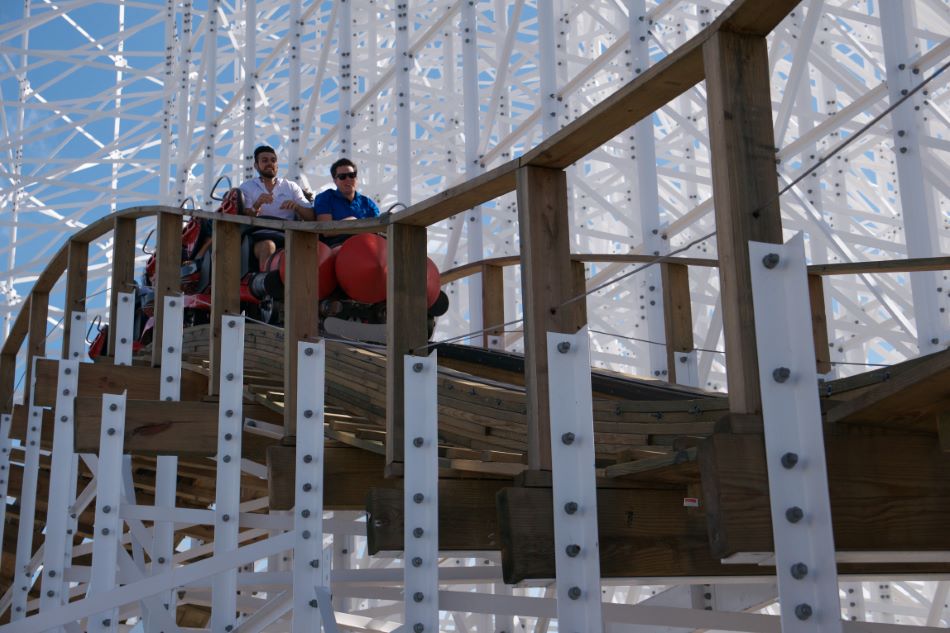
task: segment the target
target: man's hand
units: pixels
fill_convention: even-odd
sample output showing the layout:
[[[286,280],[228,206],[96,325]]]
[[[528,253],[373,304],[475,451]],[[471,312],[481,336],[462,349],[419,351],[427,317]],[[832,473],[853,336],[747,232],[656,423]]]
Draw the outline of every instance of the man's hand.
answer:
[[[268,193],[264,193],[259,196],[253,205],[254,215],[260,215],[260,210],[263,205],[272,203],[274,199],[272,194]]]

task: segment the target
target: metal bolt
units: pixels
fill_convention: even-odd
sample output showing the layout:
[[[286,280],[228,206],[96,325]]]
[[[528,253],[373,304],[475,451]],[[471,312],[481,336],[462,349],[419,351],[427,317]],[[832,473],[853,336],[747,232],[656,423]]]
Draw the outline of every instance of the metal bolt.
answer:
[[[423,369],[423,364],[418,362],[413,364],[412,368],[415,373],[421,373]]]
[[[309,539],[311,535],[311,532],[307,530],[306,530],[302,532],[302,537],[305,539]]]
[[[561,435],[561,439],[562,443],[566,445],[572,445],[575,440],[575,434],[571,432],[567,432]]]
[[[418,504],[422,503],[424,499],[424,495],[421,493],[415,493],[413,496],[413,501]]]
[[[780,367],[773,370],[772,375],[774,380],[779,383],[783,383],[787,381],[791,374],[790,368],[784,367]]]
[[[233,417],[234,412],[232,411],[234,410],[226,410],[225,415],[227,417]]]
[[[792,523],[796,523],[800,521],[804,516],[804,512],[799,506],[794,506],[787,509],[785,514],[788,521]]]
[[[111,625],[111,619],[107,618],[103,620],[102,621],[102,625],[106,627],[112,626]]]
[[[107,430],[107,434],[110,436],[111,436],[115,435],[116,431],[115,428],[110,428]]]
[[[564,504],[564,508],[565,512],[570,515],[575,514],[578,510],[578,503],[571,501]]]
[[[416,447],[422,447],[424,443],[424,441],[422,437],[417,437],[413,439],[413,445]]]
[[[304,417],[309,419],[310,418],[313,416],[313,411],[308,409],[303,412]]]
[[[176,306],[176,302],[175,300],[171,300],[169,303],[170,308],[171,307],[175,307]]]
[[[796,617],[800,620],[806,620],[810,618],[813,612],[812,608],[809,604],[805,603],[801,603],[795,607],[795,613]]]
[[[312,484],[310,483],[305,483],[302,488],[303,488],[304,491],[310,491],[312,488]]]
[[[47,596],[49,597],[53,597],[55,594],[56,593],[52,590],[48,590],[47,592]]]
[[[413,627],[413,632],[416,633],[423,633],[424,629],[424,625],[421,623],[415,623]]]
[[[776,253],[769,253],[763,257],[762,262],[764,266],[768,269],[774,269],[778,264],[780,260],[780,256]]]
[[[111,512],[111,506],[107,505],[106,504],[103,508],[103,512],[107,514],[110,512]]]
[[[228,522],[230,519],[230,518],[229,514],[224,514],[222,517],[222,521],[224,522]]]
[[[781,456],[781,463],[784,468],[790,469],[796,466],[799,460],[798,454],[791,452],[787,452]]]
[[[170,353],[174,353],[175,349],[173,346],[169,346],[167,349],[167,352]]]
[[[113,403],[109,405],[109,410],[114,412],[115,411],[116,411],[118,407],[117,406],[115,403]]]
[[[565,549],[567,555],[572,558],[578,556],[581,550],[580,546],[576,544],[569,544]]]
[[[419,527],[417,527],[413,529],[413,536],[416,538],[420,538],[423,536],[424,532],[423,528]]]
[[[55,570],[49,570],[48,575],[51,577],[55,577],[56,573]]]
[[[423,561],[421,557],[413,557],[411,561],[411,564],[415,567],[419,567],[422,565]]]
[[[309,563],[312,568],[319,568],[320,564],[320,563],[319,559],[312,559]]]
[[[227,433],[223,436],[226,441],[230,441],[232,439],[233,435],[231,433]]]
[[[228,326],[229,328],[233,328],[236,326],[236,322],[232,320],[228,322]]]
[[[64,415],[60,417],[61,422],[67,422],[68,420],[68,416]]]
[[[234,378],[234,374],[232,373],[228,373],[226,376],[226,380],[228,381],[232,381]]]
[[[800,580],[804,578],[808,573],[808,568],[806,564],[802,562],[797,562],[791,566],[790,571],[793,578]]]
[[[108,535],[110,531],[109,528],[103,528],[100,532],[104,535]]]
[[[418,603],[422,602],[424,598],[424,594],[421,592],[415,592],[413,595],[413,600]]]
[[[164,564],[166,560],[164,557],[160,557],[156,560],[160,564]]]
[[[304,464],[305,463],[311,463],[313,459],[311,455],[308,454],[303,457]]]
[[[129,340],[125,337],[123,337],[119,339],[121,344],[126,344],[128,341]]]
[[[67,368],[64,368],[64,372],[66,375],[70,375],[72,373],[71,368]]]
[[[229,631],[233,630],[233,625],[230,625],[230,624],[226,626],[225,629],[226,632],[231,632]]]
[[[170,376],[166,376],[166,382],[170,383],[174,380],[173,376],[169,375]]]
[[[308,509],[303,509],[301,512],[301,516],[304,518],[308,518],[311,514],[311,511]]]
[[[314,352],[313,349],[313,348],[308,347],[306,348],[305,348],[304,352],[306,356],[312,356]]]
[[[68,389],[64,389],[63,391],[63,395],[66,396],[70,395],[70,390]],[[34,416],[36,415],[34,412]]]
[[[569,341],[562,341],[557,344],[557,349],[559,353],[565,354],[571,349],[571,345]]]
[[[569,588],[568,593],[568,597],[573,600],[576,600],[580,598],[582,594],[581,588],[574,586]]]
[[[231,459],[230,455],[226,455],[222,457],[224,463],[228,463],[232,460]]]

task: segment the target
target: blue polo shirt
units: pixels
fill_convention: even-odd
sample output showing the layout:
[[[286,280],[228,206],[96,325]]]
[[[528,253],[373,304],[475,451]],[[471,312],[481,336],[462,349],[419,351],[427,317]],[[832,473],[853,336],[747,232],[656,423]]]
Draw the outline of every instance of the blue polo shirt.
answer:
[[[357,192],[353,200],[349,201],[336,189],[329,189],[322,192],[315,197],[313,204],[313,210],[315,215],[331,213],[333,220],[340,220],[352,216],[359,219],[379,216],[380,212],[378,207],[373,200]]]

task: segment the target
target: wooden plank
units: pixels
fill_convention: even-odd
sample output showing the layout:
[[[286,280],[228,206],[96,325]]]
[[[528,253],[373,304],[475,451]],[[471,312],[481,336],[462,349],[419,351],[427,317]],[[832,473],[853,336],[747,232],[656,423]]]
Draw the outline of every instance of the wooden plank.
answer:
[[[530,469],[551,469],[548,389],[547,332],[574,333],[586,323],[583,300],[562,307],[562,303],[575,297],[575,272],[570,257],[570,234],[566,178],[564,171],[530,166],[518,171],[518,207],[522,270],[522,296],[524,309],[525,373],[528,419],[528,452]]]
[[[511,485],[509,480],[455,480],[439,479],[439,500],[438,517],[440,550],[482,551],[500,549],[494,498],[500,489]],[[405,523],[403,489],[399,488],[375,488],[370,490],[366,498],[368,553],[373,555],[383,551],[403,551]]]
[[[324,450],[324,509],[329,510],[365,510],[367,496],[371,490],[398,486],[398,481],[384,478],[385,456],[351,447],[326,446]],[[269,510],[291,510],[294,506],[295,448],[286,446],[272,446],[267,450]]]
[[[942,451],[950,453],[950,410],[945,410],[937,414],[937,423],[939,443]]]
[[[504,328],[502,327],[505,321],[504,310],[504,268],[500,266],[491,264],[483,264],[481,268],[482,312],[482,327],[486,329],[482,338],[482,346],[486,348],[492,347],[491,342],[492,338],[497,338],[503,347]]]
[[[17,355],[20,350],[29,330],[29,317],[31,301],[31,297],[28,295],[23,302],[10,330],[3,344],[2,353],[5,354]]]
[[[33,364],[34,358],[42,358],[46,353],[46,343],[48,323],[49,294],[44,292],[38,292],[34,289],[31,293],[29,321],[29,332],[27,340],[27,349],[25,375],[23,386],[23,402],[30,404],[30,393],[33,383]]]
[[[847,275],[871,273],[888,274],[915,272],[941,271],[950,269],[950,257],[916,258],[887,260],[810,265],[807,270],[809,274],[822,275]]]
[[[835,544],[837,551],[919,551],[950,550],[950,532],[946,528],[950,515],[950,456],[941,451],[936,436],[832,434],[825,432],[825,447]],[[734,435],[717,433],[701,444],[699,456],[704,500],[709,524],[710,542],[714,556],[727,556],[740,552],[773,552],[765,453],[763,436],[755,434]]]
[[[164,303],[165,297],[179,295],[181,291],[181,242],[182,216],[173,213],[161,212],[157,214],[156,247],[156,266],[157,270],[154,283],[154,321],[152,355],[152,364],[157,367],[161,365]]]
[[[73,312],[85,312],[88,274],[88,243],[71,240],[68,243],[68,257],[66,286],[64,302],[64,310],[62,350],[62,358],[67,358],[73,336],[84,338],[86,334],[85,330],[74,332],[74,321]]]
[[[387,260],[388,267],[387,288],[387,298],[386,429],[387,433],[386,452],[386,466],[403,461],[404,418],[404,382],[403,357],[408,354],[428,355],[425,347],[427,340],[426,271],[426,231],[424,227],[396,223],[389,225]]]
[[[213,395],[219,393],[221,351],[221,338],[222,316],[227,315],[235,315],[240,313],[240,290],[241,280],[240,245],[241,240],[239,224],[225,222],[214,222],[212,256],[212,302],[209,332],[210,360],[210,372],[208,384],[209,394]]]
[[[707,104],[720,274],[722,310],[731,411],[743,413],[754,413],[761,410],[755,338],[750,334],[755,332],[748,244],[749,240],[782,243],[782,229],[775,169],[774,141],[767,47],[764,36],[749,36],[719,31],[703,45],[703,62],[706,76]]]
[[[135,287],[135,276],[136,222],[134,218],[115,216],[114,224],[112,275],[109,326],[108,355],[114,356],[117,318],[118,292],[132,292]]]
[[[160,369],[136,365],[120,367],[101,363],[81,363],[79,367],[77,395],[82,396],[100,396],[105,393],[117,394],[127,390],[127,398],[141,400],[160,400]],[[34,401],[38,406],[55,407],[58,370],[58,361],[42,359],[37,362],[37,388]],[[198,373],[183,369],[181,375],[181,401],[201,400],[206,395],[207,379]]]
[[[2,353],[0,356],[0,413],[11,413],[13,408],[13,400],[15,391],[16,355],[12,354]]]
[[[820,275],[808,274],[808,287],[812,325],[812,331],[816,360],[816,369],[818,374],[826,374],[832,370],[825,305],[823,287],[823,280]]]
[[[660,263],[664,313],[668,376],[669,382],[676,382],[677,363],[675,357],[675,352],[688,353],[694,349],[693,328],[688,271],[688,267],[682,264]]]
[[[124,447],[125,454],[146,455],[175,455],[181,457],[212,457],[218,452],[218,403],[194,401],[169,401],[128,399],[127,404]],[[75,452],[80,453],[98,453],[100,436],[102,396],[83,396],[75,399]],[[277,441],[244,431],[242,443],[242,456],[263,463],[266,457],[266,448]],[[260,405],[244,405],[244,415],[256,419],[269,418]]]
[[[297,400],[296,393],[298,356],[297,347],[299,341],[315,341],[319,338],[318,269],[318,234],[289,230],[284,233],[286,248],[284,354],[284,384],[289,387],[290,397],[284,401],[284,430],[287,441],[292,443],[296,433]]]
[[[413,205],[395,216],[395,221],[401,224],[426,227],[431,225],[515,190],[515,173],[519,165],[516,158],[462,183],[454,186]]]
[[[764,570],[750,565],[723,565],[710,555],[704,519],[701,514],[683,506],[686,489],[612,489],[599,487],[597,493],[597,512],[601,575],[606,578],[656,576],[664,577],[761,575]],[[530,488],[505,488],[498,493],[497,502],[504,581],[512,585],[525,579],[555,578],[553,502],[550,488],[534,487]]]

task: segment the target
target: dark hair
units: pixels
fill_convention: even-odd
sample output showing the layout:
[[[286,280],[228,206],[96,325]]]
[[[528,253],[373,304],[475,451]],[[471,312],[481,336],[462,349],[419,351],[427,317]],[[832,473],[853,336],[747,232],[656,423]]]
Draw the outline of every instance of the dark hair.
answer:
[[[338,168],[344,166],[348,166],[353,167],[356,171],[356,165],[352,161],[347,158],[340,158],[332,164],[330,169],[331,177],[334,178],[336,177],[336,172]]]
[[[254,163],[257,164],[259,154],[264,153],[271,153],[276,156],[277,153],[275,149],[270,146],[266,145],[262,145],[257,147],[254,151]]]

